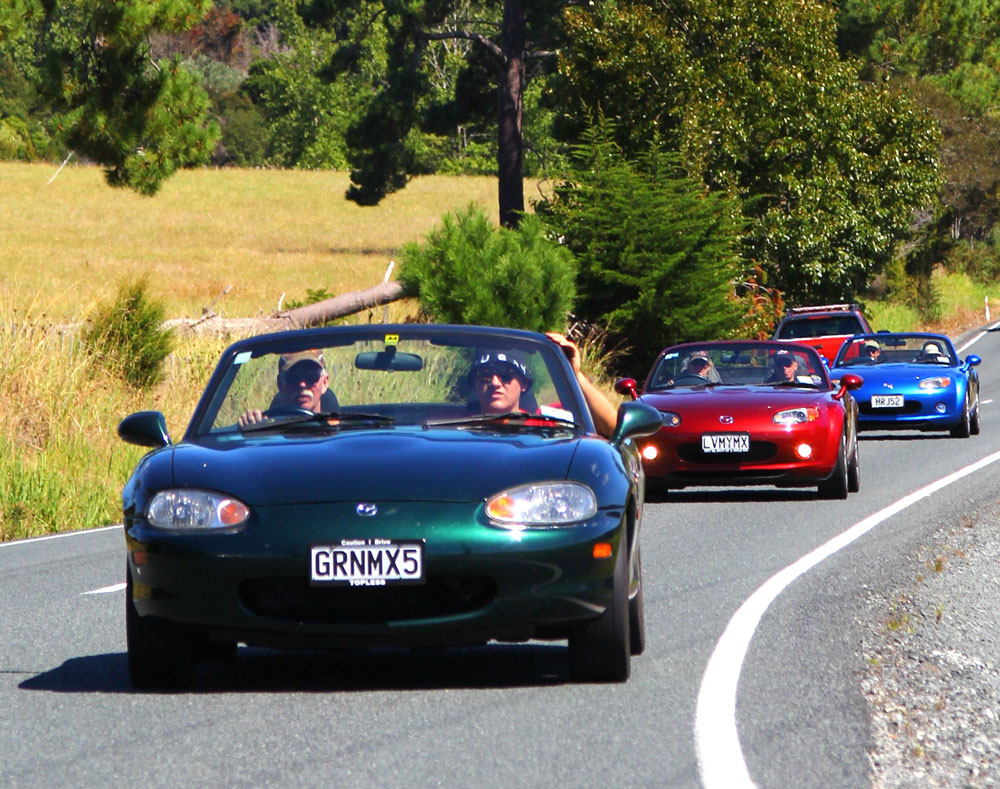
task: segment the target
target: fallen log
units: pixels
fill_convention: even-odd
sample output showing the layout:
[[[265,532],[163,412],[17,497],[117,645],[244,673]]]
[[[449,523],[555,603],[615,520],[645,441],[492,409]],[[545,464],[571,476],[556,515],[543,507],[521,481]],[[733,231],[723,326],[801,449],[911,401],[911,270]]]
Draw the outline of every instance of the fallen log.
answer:
[[[405,295],[401,284],[395,281],[384,281],[376,286],[363,290],[346,293],[318,302],[289,310],[278,312],[271,316],[254,318],[223,318],[210,310],[197,319],[175,319],[166,321],[164,327],[199,333],[211,332],[229,335],[249,336],[263,333],[318,326],[335,319],[380,306],[402,299]]]

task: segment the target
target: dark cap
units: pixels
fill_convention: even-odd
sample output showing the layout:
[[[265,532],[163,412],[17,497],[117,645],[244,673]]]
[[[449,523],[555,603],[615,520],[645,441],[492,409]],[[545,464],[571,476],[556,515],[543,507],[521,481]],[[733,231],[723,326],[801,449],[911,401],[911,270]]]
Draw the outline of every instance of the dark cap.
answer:
[[[776,365],[789,366],[797,361],[794,356],[790,351],[782,349],[777,351],[772,361]]]
[[[519,356],[510,351],[483,350],[479,351],[468,375],[468,380],[471,387],[479,371],[484,368],[509,368],[520,378],[523,391],[530,389],[532,382],[532,376],[527,366]]]

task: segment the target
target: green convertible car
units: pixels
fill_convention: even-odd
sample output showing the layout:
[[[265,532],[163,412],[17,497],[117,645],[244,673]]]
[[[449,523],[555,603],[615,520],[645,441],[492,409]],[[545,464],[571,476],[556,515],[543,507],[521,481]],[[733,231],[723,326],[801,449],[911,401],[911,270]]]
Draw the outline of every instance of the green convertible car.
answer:
[[[162,413],[149,411],[129,415],[118,427],[124,441],[155,448],[143,457],[122,491],[127,550],[126,619],[130,677],[137,687],[178,687],[189,681],[197,658],[236,656],[238,644],[279,648],[358,648],[387,645],[423,646],[568,639],[569,676],[575,680],[625,681],[631,658],[645,647],[639,534],[645,481],[633,439],[659,430],[660,412],[638,401],[622,404],[611,441],[598,437],[572,369],[559,346],[541,334],[494,328],[413,324],[345,327],[285,332],[239,341],[224,351],[180,443],[171,443]]]

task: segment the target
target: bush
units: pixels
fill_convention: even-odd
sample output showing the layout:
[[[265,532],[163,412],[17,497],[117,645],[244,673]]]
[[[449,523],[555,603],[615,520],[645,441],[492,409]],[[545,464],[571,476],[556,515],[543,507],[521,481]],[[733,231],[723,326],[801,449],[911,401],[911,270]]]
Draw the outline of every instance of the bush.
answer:
[[[741,325],[747,304],[734,296],[734,283],[740,279],[738,207],[720,194],[705,194],[704,189],[680,170],[677,157],[653,149],[633,163],[625,161],[615,147],[591,135],[590,142],[578,147],[571,180],[558,187],[552,201],[539,207],[554,233],[558,233],[579,261],[577,317],[585,321],[607,327],[612,337],[629,346],[627,358],[630,365],[647,365],[662,347],[678,342],[731,336]]]
[[[121,283],[116,299],[110,304],[98,307],[89,327],[83,334],[82,339],[97,361],[120,376],[133,386],[147,390],[163,378],[162,361],[172,352],[173,332],[161,328],[165,310],[162,304],[151,300],[148,294],[148,280],[144,277]]]
[[[517,231],[494,227],[480,208],[470,204],[466,209],[444,217],[442,226],[429,232],[424,245],[408,244],[402,251],[399,278],[407,293],[419,298],[422,313],[434,320],[449,323],[505,326],[542,331],[563,327],[574,300],[576,265],[570,252],[545,236],[542,222],[535,216],[524,216]]]

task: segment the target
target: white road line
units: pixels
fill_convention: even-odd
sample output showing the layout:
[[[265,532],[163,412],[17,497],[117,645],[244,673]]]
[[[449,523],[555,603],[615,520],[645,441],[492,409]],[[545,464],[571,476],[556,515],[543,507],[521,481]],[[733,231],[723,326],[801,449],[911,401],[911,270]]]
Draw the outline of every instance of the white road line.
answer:
[[[730,789],[737,786],[753,786],[740,746],[736,722],[736,694],[743,661],[754,633],[764,613],[777,596],[797,578],[822,561],[853,542],[879,524],[915,503],[964,477],[1000,460],[999,450],[914,492],[867,517],[771,577],[742,604],[729,622],[713,652],[703,676],[698,696],[694,730],[699,771],[705,789]]]
[[[27,538],[19,540],[0,542],[0,549],[30,544],[49,540],[66,538],[101,532],[113,529],[122,529],[122,524],[114,524],[108,526],[50,535]]]
[[[973,338],[966,343],[961,347],[957,349],[957,353],[961,353],[970,347],[980,339],[988,332],[997,329],[1000,325],[1000,321],[999,321],[991,325],[986,329],[981,331]]]
[[[81,595],[95,595],[112,593],[124,590],[127,585],[124,582],[81,593]]]

